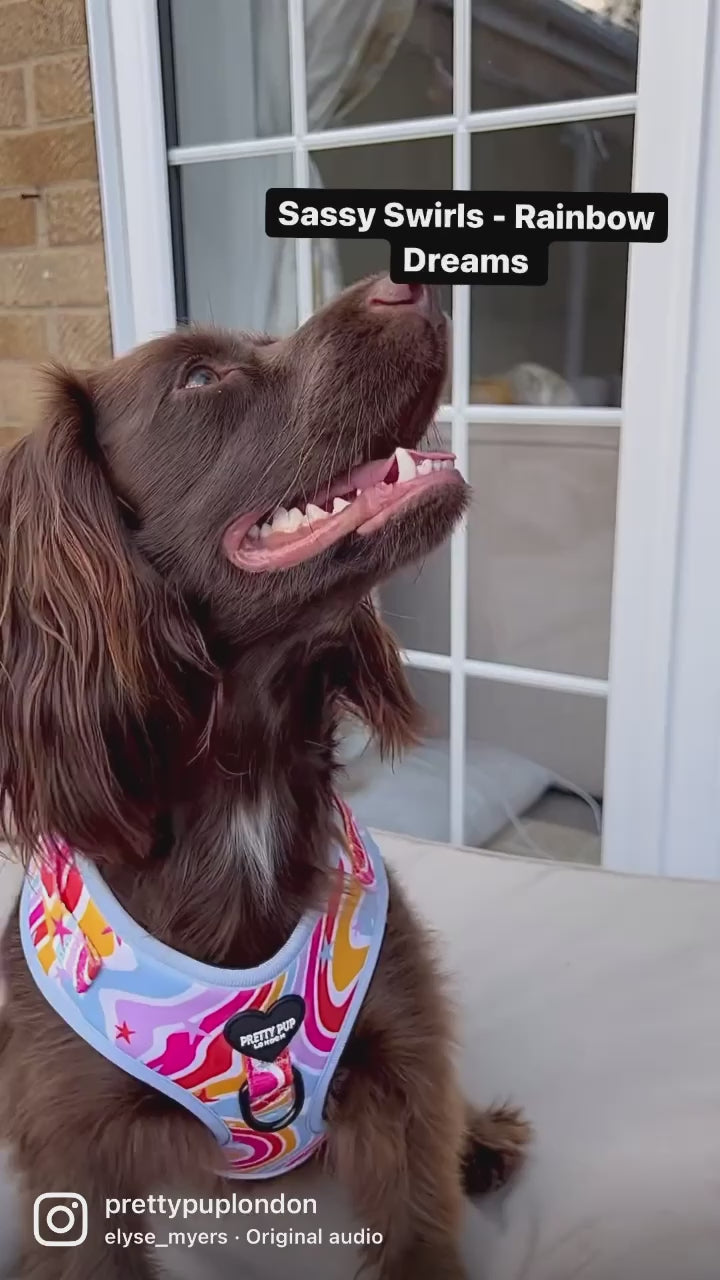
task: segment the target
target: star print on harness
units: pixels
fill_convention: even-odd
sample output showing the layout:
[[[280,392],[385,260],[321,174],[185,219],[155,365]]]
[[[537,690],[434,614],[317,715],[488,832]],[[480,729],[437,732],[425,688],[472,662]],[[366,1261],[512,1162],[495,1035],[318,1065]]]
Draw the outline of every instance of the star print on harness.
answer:
[[[388,893],[386,873],[377,847],[340,799],[336,801],[344,837],[332,849],[333,888],[325,911],[305,914],[277,955],[253,970],[226,970],[196,962],[157,941],[135,924],[116,900],[93,865],[60,842],[48,842],[26,875],[20,906],[23,945],[28,966],[41,992],[64,1020],[93,1047],[122,1069],[183,1105],[212,1130],[224,1152],[223,1175],[242,1178],[273,1177],[304,1162],[324,1142],[324,1106],[329,1086],[374,972],[386,924]]]

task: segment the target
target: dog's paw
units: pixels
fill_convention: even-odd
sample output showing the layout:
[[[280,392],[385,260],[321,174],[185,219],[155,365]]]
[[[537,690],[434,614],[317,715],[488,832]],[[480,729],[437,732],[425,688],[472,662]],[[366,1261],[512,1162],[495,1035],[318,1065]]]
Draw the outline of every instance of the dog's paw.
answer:
[[[465,1145],[462,1160],[462,1172],[465,1191],[472,1196],[499,1188],[519,1170],[525,1159],[527,1147],[532,1137],[532,1128],[525,1118],[521,1109],[506,1105],[481,1111],[468,1106]]]

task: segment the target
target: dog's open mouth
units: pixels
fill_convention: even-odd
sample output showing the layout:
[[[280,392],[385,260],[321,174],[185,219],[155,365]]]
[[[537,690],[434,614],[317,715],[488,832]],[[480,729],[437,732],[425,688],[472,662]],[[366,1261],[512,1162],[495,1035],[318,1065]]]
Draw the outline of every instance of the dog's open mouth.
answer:
[[[367,535],[377,530],[389,519],[422,494],[443,485],[463,483],[452,453],[410,451],[399,446],[392,457],[363,465],[309,500],[287,509],[281,506],[264,516],[256,512],[240,517],[226,530],[223,541],[225,553],[233,564],[246,571],[257,572],[288,568],[316,555],[350,533]]]

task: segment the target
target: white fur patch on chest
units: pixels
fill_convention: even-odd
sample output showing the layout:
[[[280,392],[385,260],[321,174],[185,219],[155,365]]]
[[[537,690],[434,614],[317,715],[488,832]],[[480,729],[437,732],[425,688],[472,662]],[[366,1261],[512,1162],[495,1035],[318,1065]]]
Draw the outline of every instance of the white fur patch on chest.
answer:
[[[271,895],[280,849],[280,833],[269,798],[264,795],[252,803],[244,802],[235,806],[231,813],[228,834],[229,853],[235,862],[241,864],[251,879],[255,890],[264,897]]]

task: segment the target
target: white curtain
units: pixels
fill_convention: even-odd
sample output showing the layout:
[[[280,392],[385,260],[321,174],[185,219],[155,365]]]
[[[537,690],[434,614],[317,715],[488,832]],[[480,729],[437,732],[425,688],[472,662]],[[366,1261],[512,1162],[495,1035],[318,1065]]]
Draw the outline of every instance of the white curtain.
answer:
[[[312,130],[339,126],[375,87],[394,56],[412,20],[417,0],[305,0],[305,37],[308,128]],[[263,0],[256,10],[255,47],[257,124],[260,136],[285,133],[290,115],[290,86],[285,59],[278,56],[279,42],[285,39],[287,0]],[[284,333],[295,327],[296,319],[295,248],[292,240],[272,240],[270,267],[253,284],[263,295],[264,329]],[[313,241],[313,269],[316,301],[319,305],[342,287],[336,243],[326,240]],[[311,158],[310,171],[311,186],[322,187],[322,178]]]

